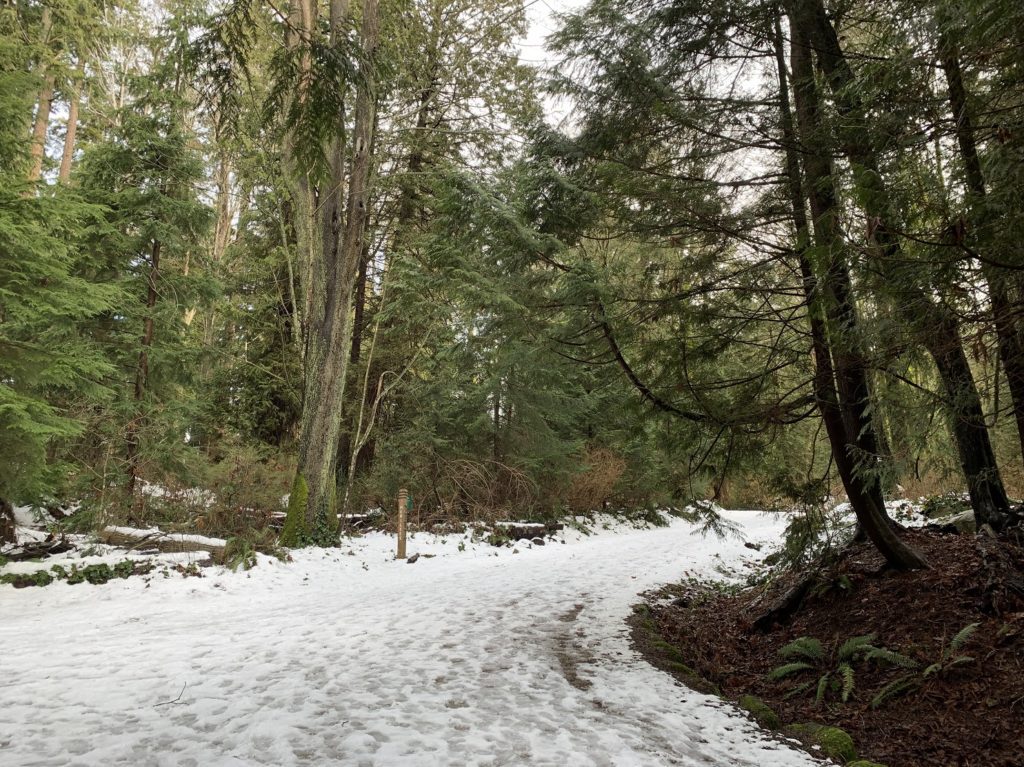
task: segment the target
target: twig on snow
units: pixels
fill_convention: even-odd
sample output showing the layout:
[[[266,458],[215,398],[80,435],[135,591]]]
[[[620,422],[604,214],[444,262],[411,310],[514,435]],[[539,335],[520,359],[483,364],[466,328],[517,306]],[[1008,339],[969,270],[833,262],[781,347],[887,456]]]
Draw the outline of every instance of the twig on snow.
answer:
[[[183,686],[179,694],[175,699],[167,701],[162,702],[154,705],[153,707],[158,707],[173,704],[179,702],[187,686],[187,681]]]

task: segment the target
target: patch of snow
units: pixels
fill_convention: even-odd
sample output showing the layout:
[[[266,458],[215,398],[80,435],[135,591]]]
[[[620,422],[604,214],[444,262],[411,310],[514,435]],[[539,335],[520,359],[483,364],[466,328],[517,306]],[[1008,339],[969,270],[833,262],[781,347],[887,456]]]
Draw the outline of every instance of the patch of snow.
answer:
[[[546,529],[547,526],[543,523],[527,522],[501,521],[493,523],[497,527],[512,527],[527,528]]]
[[[213,505],[216,501],[216,496],[210,491],[200,488],[169,489],[161,485],[142,481],[139,487],[139,492],[153,498],[166,498],[208,507]]]
[[[674,519],[668,527],[640,530],[615,522],[591,535],[568,528],[547,545],[519,551],[489,546],[470,535],[413,535],[408,550],[422,555],[413,567],[394,559],[394,536],[374,532],[348,541],[341,548],[300,550],[289,565],[261,555],[259,567],[244,573],[209,567],[204,578],[135,577],[98,586],[57,583],[44,588],[0,589],[3,706],[0,710],[0,764],[206,765],[567,765],[797,767],[824,763],[769,737],[731,704],[688,690],[635,655],[624,620],[640,592],[690,573],[709,577],[723,561],[738,566],[752,554],[737,540],[693,537],[691,524]],[[725,511],[751,541],[776,541],[784,526],[784,516]]]
[[[38,524],[40,513],[35,506],[15,506],[13,509],[13,515],[17,526],[32,527]]]

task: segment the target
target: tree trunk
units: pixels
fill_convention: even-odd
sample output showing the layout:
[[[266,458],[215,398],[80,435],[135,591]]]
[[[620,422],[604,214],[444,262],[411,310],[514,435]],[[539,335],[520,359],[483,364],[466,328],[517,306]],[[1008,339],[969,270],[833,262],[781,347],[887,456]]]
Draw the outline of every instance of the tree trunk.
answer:
[[[407,230],[412,226],[419,194],[416,185],[425,163],[426,155],[422,141],[428,125],[431,104],[436,91],[433,79],[437,64],[436,38],[428,68],[428,84],[420,91],[412,149],[409,156],[405,180],[402,184],[395,224],[388,251],[392,253],[397,251]],[[365,437],[365,444],[360,448],[355,447],[352,431],[355,427],[350,416],[348,427],[343,430],[339,442],[337,463],[339,484],[353,481],[355,477],[369,470],[375,454],[375,441],[370,437]],[[368,268],[370,260],[370,242],[364,241],[355,289],[353,329],[350,362],[353,367],[361,360],[363,336],[369,324],[364,317],[368,282]],[[376,403],[379,373],[370,359],[366,364],[370,367],[365,377],[366,384],[363,388],[361,408],[362,412]],[[358,450],[358,454],[353,457],[352,450]]]
[[[11,504],[5,499],[0,498],[0,544],[12,543],[16,543],[17,539],[16,530],[16,521]]]
[[[75,82],[71,83],[71,92],[64,145],[58,178],[59,182],[65,184],[69,182],[73,161],[78,123],[79,116],[80,92],[84,75],[84,66],[80,63],[77,70],[78,75]]]
[[[993,321],[996,331],[1000,357],[1009,387],[1021,450],[1024,457],[1024,340],[1020,327],[1020,308],[1014,304],[1004,270],[982,260],[981,269],[988,285]],[[963,81],[958,49],[946,32],[939,36],[939,54],[947,85],[950,108],[955,121],[956,136],[964,170],[970,213],[975,230],[988,222],[984,207],[986,187],[976,142],[972,118]]]
[[[45,153],[45,146],[54,91],[54,77],[47,74],[44,78],[44,84],[40,92],[34,124],[30,153],[31,162],[28,177],[29,182],[40,181]]]
[[[33,127],[30,149],[30,165],[28,175],[28,182],[40,181],[45,153],[45,146],[53,97],[55,81],[54,75],[49,72],[49,61],[44,60],[40,66],[40,73],[43,79],[43,85],[40,91]],[[44,7],[42,12],[41,27],[41,35],[44,46],[48,46],[52,22],[51,11],[49,7]]]
[[[500,380],[493,393],[493,443],[492,447],[493,459],[495,463],[499,463],[501,456],[501,420],[500,416],[501,412],[500,406],[501,400],[501,396]]]
[[[136,404],[136,412],[128,427],[126,435],[126,464],[128,476],[128,483],[127,487],[129,495],[134,495],[136,489],[138,474],[139,431],[144,414],[142,402],[148,385],[149,375],[149,351],[153,343],[155,326],[154,311],[158,299],[157,285],[159,277],[160,261],[162,245],[160,240],[153,240],[147,282],[146,315],[134,383],[133,399]]]
[[[786,166],[803,286],[807,305],[815,363],[814,392],[831,445],[836,466],[862,531],[867,535],[891,565],[899,569],[916,569],[927,565],[921,555],[898,538],[887,516],[877,470],[866,463],[877,456],[877,444],[869,408],[870,398],[865,361],[856,341],[856,311],[837,218],[838,212],[831,162],[824,149],[817,90],[807,40],[798,29],[793,31],[791,50],[795,97],[806,181],[804,185],[798,152],[797,132],[790,106],[781,28],[776,26],[776,53],[780,92],[781,121],[785,146]],[[827,256],[823,279],[818,281],[809,253],[812,229],[815,242]],[[814,222],[808,221],[804,199],[805,185]],[[838,344],[831,343],[829,328],[839,339]]]
[[[378,0],[364,0],[361,36],[363,55],[355,107],[347,203],[343,227],[340,208],[340,191],[344,177],[344,146],[336,137],[330,142],[331,189],[321,199],[320,228],[321,251],[317,255],[309,287],[316,295],[311,316],[305,363],[306,376],[296,485],[302,483],[308,488],[303,537],[321,546],[336,542],[336,465],[346,377],[351,347],[352,325],[350,314],[366,224],[376,93],[375,68],[379,34]]]
[[[998,530],[1005,522],[1009,506],[984,420],[981,400],[964,350],[955,315],[944,305],[936,303],[918,283],[917,266],[905,258],[893,224],[895,216],[892,199],[883,176],[871,133],[865,128],[871,123],[857,94],[855,78],[821,0],[794,0],[790,7],[791,26],[805,34],[833,94],[839,115],[837,134],[842,151],[852,167],[854,184],[871,224],[871,238],[877,249],[876,259],[883,277],[904,292],[897,304],[903,320],[919,342],[933,358],[948,399],[946,405],[962,468],[978,524],[989,524]]]

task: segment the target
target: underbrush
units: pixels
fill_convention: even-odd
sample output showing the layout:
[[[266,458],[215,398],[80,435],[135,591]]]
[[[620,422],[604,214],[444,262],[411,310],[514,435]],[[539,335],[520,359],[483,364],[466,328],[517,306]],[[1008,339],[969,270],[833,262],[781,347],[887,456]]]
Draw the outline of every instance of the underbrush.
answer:
[[[1008,767],[1019,764],[1020,658],[1024,648],[1024,552],[1012,540],[912,530],[905,535],[931,561],[931,569],[900,574],[889,570],[870,544],[851,544],[792,613],[758,630],[758,618],[775,607],[800,576],[780,570],[754,587],[685,582],[651,593],[632,619],[635,644],[655,663],[697,689],[710,690],[738,702],[762,725],[821,750],[826,742],[840,762],[852,764],[858,751],[890,767],[971,764]]]
[[[150,561],[125,559],[112,565],[105,563],[99,563],[80,566],[76,563],[52,565],[49,569],[42,569],[26,574],[0,574],[0,583],[9,584],[17,588],[36,586],[46,586],[62,580],[70,585],[85,583],[100,585],[116,579],[127,579],[133,576],[144,576],[159,570],[167,578],[174,571],[185,577],[197,577],[201,575],[199,567],[196,563],[181,563],[162,566]]]
[[[235,548],[271,552],[276,538],[275,528],[295,469],[292,462],[263,451],[239,447],[227,451],[206,466],[201,483],[184,485],[173,477],[162,477],[158,483],[141,482],[134,495],[128,496],[123,487],[113,486],[90,487],[83,494],[75,512],[51,523],[55,533],[92,533],[111,525],[145,529],[157,528],[165,532],[194,533],[236,542]]]

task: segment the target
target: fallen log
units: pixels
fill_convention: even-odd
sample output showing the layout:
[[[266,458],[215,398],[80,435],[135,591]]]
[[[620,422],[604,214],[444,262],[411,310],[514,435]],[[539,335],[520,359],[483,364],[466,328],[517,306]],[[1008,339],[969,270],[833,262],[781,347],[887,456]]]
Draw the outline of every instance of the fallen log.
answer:
[[[809,575],[802,575],[758,615],[751,622],[752,628],[763,633],[769,631],[775,624],[784,622],[796,612],[813,586],[820,582],[820,575],[816,572]]]
[[[3,552],[3,557],[11,562],[25,561],[59,554],[72,550],[74,545],[62,537],[58,539],[49,539],[42,541],[27,542]]]
[[[132,548],[155,548],[164,553],[181,553],[205,551],[216,557],[223,556],[226,545],[226,540],[190,534],[176,533],[165,533],[157,529],[143,530],[132,528],[108,526],[101,531],[98,537],[102,542],[110,545],[125,546]]]
[[[564,529],[564,525],[559,523],[509,522],[496,522],[494,526],[500,535],[492,535],[491,540],[494,545],[501,545],[507,541],[514,541],[523,539],[532,540],[539,537],[548,536]]]

